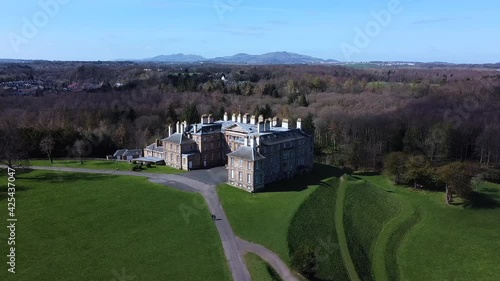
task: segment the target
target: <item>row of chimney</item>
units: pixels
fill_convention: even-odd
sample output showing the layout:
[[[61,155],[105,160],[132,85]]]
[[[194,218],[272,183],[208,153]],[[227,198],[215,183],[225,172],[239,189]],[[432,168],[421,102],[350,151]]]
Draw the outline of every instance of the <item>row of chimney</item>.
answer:
[[[269,131],[271,126],[274,127],[280,127],[280,126],[284,128],[289,129],[289,119],[283,119],[280,123],[280,119],[276,117],[269,119],[265,120],[263,114],[257,117],[254,115],[251,116],[247,113],[243,115],[239,114],[237,115],[233,113],[231,121],[234,122],[255,125],[259,125],[259,131],[264,130]],[[302,130],[302,121],[299,117],[297,120],[297,128]],[[229,121],[229,116],[227,112],[224,115],[224,121]],[[261,123],[264,123],[264,127],[261,128]],[[267,124],[269,121],[269,125]]]
[[[232,122],[256,125],[259,133],[269,131],[271,130],[271,127],[282,127],[289,130],[289,120],[287,119],[280,120],[279,118],[275,117],[271,119],[264,119],[263,115],[259,115],[258,120],[255,115],[250,116],[248,113],[243,115],[239,114],[232,114]],[[188,126],[187,120],[183,122],[177,122],[175,130],[176,133],[183,133],[187,130]],[[211,124],[215,122],[215,120],[212,114],[207,115],[203,115],[201,118],[201,124]],[[296,128],[302,129],[302,122],[301,118],[297,119]],[[168,125],[168,136],[170,136],[174,133],[172,125]],[[229,121],[227,111],[224,115],[224,121]],[[194,131],[197,132],[198,124],[194,124]]]

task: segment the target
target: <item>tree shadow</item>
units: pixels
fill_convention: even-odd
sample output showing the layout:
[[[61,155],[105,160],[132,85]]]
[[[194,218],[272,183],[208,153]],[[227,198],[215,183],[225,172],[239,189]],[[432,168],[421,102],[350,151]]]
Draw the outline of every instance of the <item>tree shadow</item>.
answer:
[[[329,165],[319,164],[314,164],[313,171],[307,174],[303,175],[298,175],[290,179],[284,180],[277,182],[268,184],[264,190],[257,192],[260,193],[287,192],[299,192],[308,189],[309,186],[314,185],[325,185],[322,181],[328,178],[335,177],[340,178],[344,173],[341,169]]]
[[[500,206],[500,196],[487,194],[480,192],[475,192],[471,193],[468,199],[463,204],[464,208],[473,209],[492,209],[499,208]],[[494,192],[498,192],[496,189]]]
[[[273,281],[282,281],[282,279],[279,275],[270,265],[266,263],[266,267],[267,271],[268,272],[270,276]]]
[[[89,181],[97,181],[105,179],[115,178],[119,176],[114,175],[96,174],[78,173],[66,172],[45,172],[39,175],[33,176],[21,176],[17,177],[17,181],[36,182],[59,183],[69,183],[78,181],[82,180]],[[32,170],[25,170],[28,171],[34,171]]]

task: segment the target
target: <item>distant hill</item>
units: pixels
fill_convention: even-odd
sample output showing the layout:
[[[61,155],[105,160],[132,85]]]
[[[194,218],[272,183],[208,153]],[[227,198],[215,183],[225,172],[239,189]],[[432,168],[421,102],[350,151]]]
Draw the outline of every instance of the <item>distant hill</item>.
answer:
[[[185,63],[192,63],[205,62],[229,64],[254,64],[258,65],[271,64],[320,64],[339,63],[335,60],[327,60],[299,54],[286,52],[273,52],[260,55],[253,55],[241,53],[231,56],[220,57],[209,59],[207,59],[201,56],[193,55],[176,54],[174,55],[163,55],[152,58],[142,60],[142,61],[155,62]]]
[[[181,63],[187,63],[204,61],[207,59],[201,56],[189,54],[183,54],[179,53],[179,54],[166,55],[162,55],[151,58],[145,59],[143,61],[158,62],[162,62]]]

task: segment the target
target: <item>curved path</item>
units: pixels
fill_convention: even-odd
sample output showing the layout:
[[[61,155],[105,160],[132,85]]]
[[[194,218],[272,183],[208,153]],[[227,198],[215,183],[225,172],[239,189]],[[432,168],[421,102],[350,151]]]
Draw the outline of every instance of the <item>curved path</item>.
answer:
[[[217,219],[215,223],[222,242],[225,255],[231,271],[232,275],[234,281],[251,281],[250,274],[243,259],[243,254],[249,252],[257,254],[271,265],[285,281],[295,281],[297,280],[286,265],[276,254],[262,246],[248,242],[236,237],[232,229],[220,202],[216,189],[216,185],[222,182],[220,175],[211,170],[197,171],[191,172],[184,175],[160,174],[138,172],[134,172],[107,170],[99,170],[78,168],[58,167],[46,167],[34,166],[29,169],[41,170],[101,174],[112,175],[119,175],[147,177],[150,181],[188,192],[197,192],[203,195],[212,214],[216,215]]]
[[[248,253],[253,253],[258,255],[274,268],[279,275],[283,280],[298,281],[298,280],[293,274],[288,267],[275,253],[260,245],[252,243],[237,237],[236,241],[240,250],[243,254]]]

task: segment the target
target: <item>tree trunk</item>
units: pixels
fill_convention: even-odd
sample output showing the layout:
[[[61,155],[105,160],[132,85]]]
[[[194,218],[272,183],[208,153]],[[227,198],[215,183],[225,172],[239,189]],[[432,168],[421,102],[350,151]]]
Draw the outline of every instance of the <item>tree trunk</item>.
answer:
[[[83,158],[84,157],[80,156],[80,162],[82,166],[83,164]]]
[[[451,191],[448,185],[446,185],[446,202],[449,206],[451,204],[452,200],[452,196]]]
[[[491,154],[491,148],[488,148],[487,160],[487,164],[488,168],[490,166]]]

